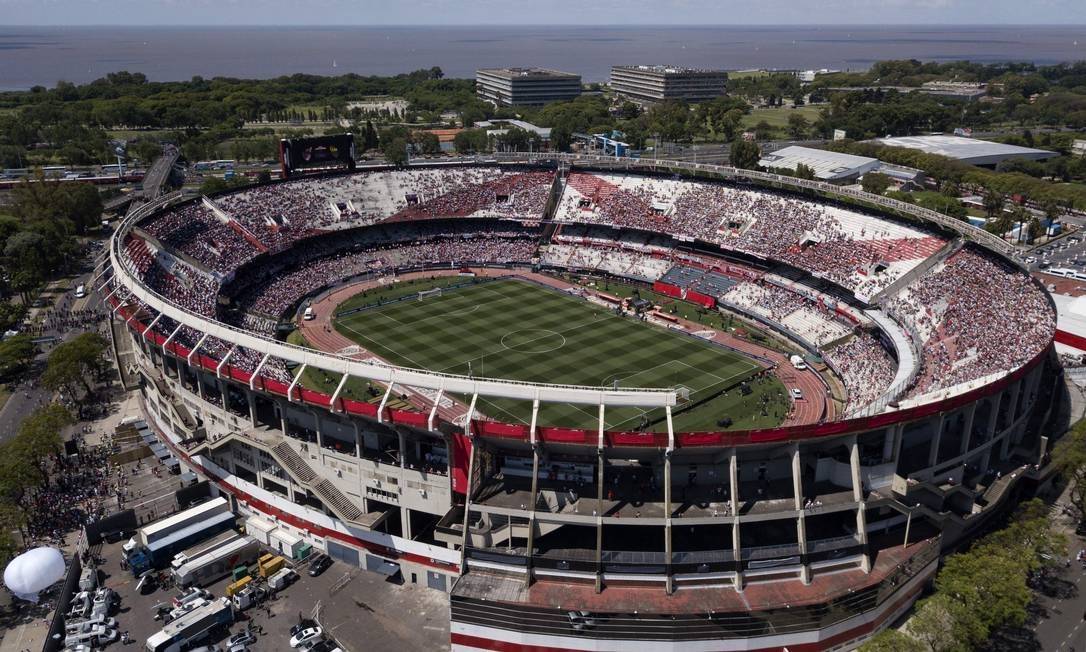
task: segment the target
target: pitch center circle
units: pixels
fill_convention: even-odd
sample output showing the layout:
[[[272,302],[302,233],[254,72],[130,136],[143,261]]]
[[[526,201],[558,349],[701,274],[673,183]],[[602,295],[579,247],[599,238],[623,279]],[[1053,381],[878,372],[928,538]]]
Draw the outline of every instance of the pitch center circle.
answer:
[[[511,351],[534,354],[549,353],[562,348],[566,343],[566,338],[560,333],[546,329],[523,329],[506,333],[501,339],[502,346]]]

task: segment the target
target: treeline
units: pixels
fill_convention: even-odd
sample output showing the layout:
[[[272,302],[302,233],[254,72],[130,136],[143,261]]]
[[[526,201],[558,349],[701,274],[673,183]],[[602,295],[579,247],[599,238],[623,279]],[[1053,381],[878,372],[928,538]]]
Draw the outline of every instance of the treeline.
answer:
[[[968,652],[979,649],[1003,649],[997,641],[1004,637],[1015,638],[1028,621],[1030,605],[1034,598],[1032,587],[1038,586],[1053,574],[1065,558],[1066,538],[1051,526],[1048,506],[1037,498],[1019,506],[1007,526],[980,539],[966,551],[948,556],[936,577],[934,593],[916,604],[913,615],[902,630],[887,629],[860,647],[861,652]]]

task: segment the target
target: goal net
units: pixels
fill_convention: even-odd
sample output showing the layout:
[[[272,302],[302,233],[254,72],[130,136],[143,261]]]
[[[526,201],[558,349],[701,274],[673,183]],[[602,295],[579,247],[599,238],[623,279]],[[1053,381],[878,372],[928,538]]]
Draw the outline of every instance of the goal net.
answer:
[[[442,292],[442,288],[435,288],[419,292],[417,297],[420,302],[427,299],[441,296]]]

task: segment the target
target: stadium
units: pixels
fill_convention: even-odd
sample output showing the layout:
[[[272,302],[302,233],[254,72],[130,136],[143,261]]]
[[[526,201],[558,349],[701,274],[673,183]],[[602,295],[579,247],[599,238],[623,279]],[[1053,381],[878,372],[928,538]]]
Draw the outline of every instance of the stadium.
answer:
[[[819,182],[703,164],[553,154],[509,155],[449,163],[351,169],[304,175],[207,197],[168,196],[132,212],[118,226],[96,285],[112,306],[116,358],[163,442],[232,501],[253,532],[279,531],[340,561],[450,593],[452,650],[633,650],[656,644],[672,650],[849,650],[905,613],[935,572],[941,554],[959,546],[1052,479],[1045,430],[1061,380],[1052,345],[1056,314],[1050,296],[1019,265],[1008,244],[968,224],[905,203]]]

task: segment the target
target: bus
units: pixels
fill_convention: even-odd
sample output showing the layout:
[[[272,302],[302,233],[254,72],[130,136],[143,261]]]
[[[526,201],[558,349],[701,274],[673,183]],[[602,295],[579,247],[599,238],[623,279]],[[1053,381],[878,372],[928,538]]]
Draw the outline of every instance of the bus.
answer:
[[[201,640],[215,629],[225,630],[234,620],[233,608],[229,599],[224,597],[192,610],[166,625],[158,632],[148,638],[145,645],[147,652],[177,652]]]

